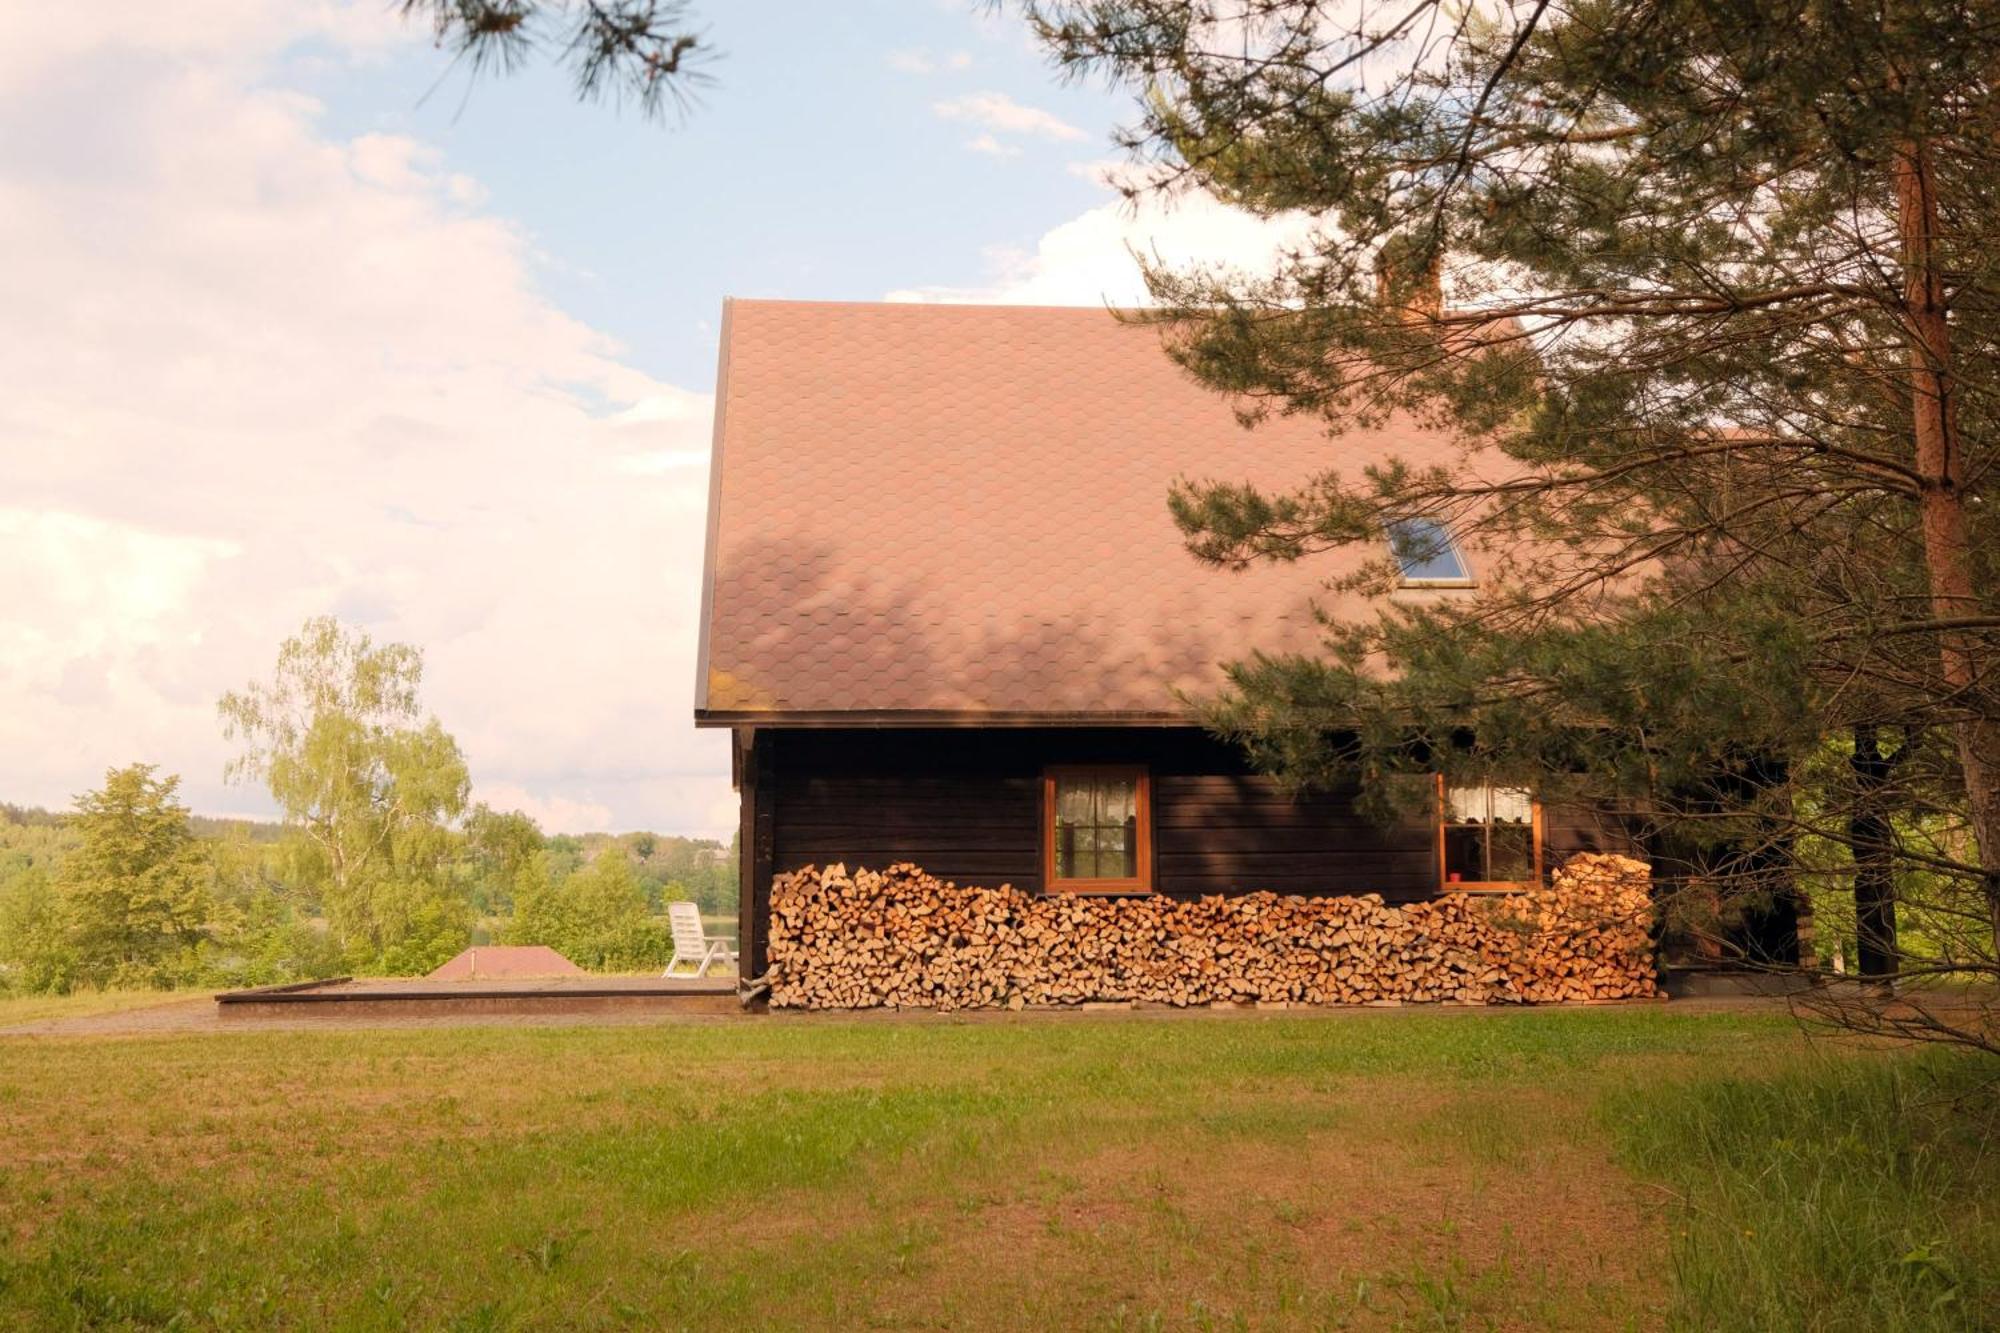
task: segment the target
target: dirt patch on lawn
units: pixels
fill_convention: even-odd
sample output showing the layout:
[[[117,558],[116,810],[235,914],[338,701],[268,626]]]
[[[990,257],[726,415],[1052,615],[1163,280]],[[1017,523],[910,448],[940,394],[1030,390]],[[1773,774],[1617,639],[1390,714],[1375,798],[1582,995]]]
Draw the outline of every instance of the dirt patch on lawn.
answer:
[[[1059,1140],[1043,1146],[1005,1192],[924,1211],[939,1240],[909,1277],[881,1285],[876,1313],[891,1324],[963,1327],[1056,1326],[1124,1310],[1137,1327],[1245,1323],[1253,1327],[1473,1326],[1523,1330],[1658,1327],[1666,1291],[1664,1223],[1570,1100],[1528,1085],[1484,1089],[1485,1121],[1505,1136],[1504,1152],[1488,1151],[1473,1120],[1464,1136],[1436,1127],[1473,1112],[1462,1087],[1370,1081],[1323,1096],[1323,1116],[1287,1097],[1262,1128],[1212,1130],[1154,1122],[1132,1126],[1126,1139],[1072,1154]]]

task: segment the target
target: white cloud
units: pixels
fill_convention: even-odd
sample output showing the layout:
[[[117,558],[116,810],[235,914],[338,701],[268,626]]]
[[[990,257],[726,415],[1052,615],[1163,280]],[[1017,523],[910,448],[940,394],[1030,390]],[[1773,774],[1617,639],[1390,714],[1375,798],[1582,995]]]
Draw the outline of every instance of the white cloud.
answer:
[[[1109,201],[1044,233],[1031,250],[995,246],[986,252],[991,281],[977,286],[921,286],[890,291],[887,300],[973,303],[1131,306],[1149,303],[1136,254],[1178,265],[1227,266],[1254,272],[1269,267],[1283,247],[1297,244],[1309,234],[1312,220],[1298,213],[1265,220],[1199,193],[1169,200],[1147,195],[1136,209],[1120,201]]]
[[[1039,137],[1062,141],[1075,141],[1087,138],[1084,131],[1043,110],[1018,103],[1004,93],[989,91],[969,94],[933,103],[933,111],[944,119],[969,121],[990,132]]]
[[[16,6],[0,17],[0,362],[9,368],[0,418],[0,738],[2,799],[57,804],[98,781],[105,767],[143,759],[180,773],[197,809],[243,809],[255,796],[219,783],[226,752],[213,711],[218,694],[268,672],[280,638],[325,611],[426,650],[425,699],[463,744],[481,792],[514,792],[559,826],[592,824],[727,833],[727,740],[689,727],[711,400],[633,369],[613,343],[540,295],[531,240],[483,206],[479,182],[448,172],[434,148],[397,135],[328,138],[310,101],[271,83],[286,46],[307,36],[347,53],[415,36],[374,4],[162,0],[142,7]],[[111,63],[117,78],[83,76]]]
[[[200,645],[200,630],[178,613],[209,577],[216,564],[242,554],[232,542],[153,531],[75,513],[0,508],[0,567],[8,571],[4,610],[0,610],[0,701],[0,747],[10,774],[45,759],[64,761],[61,789],[48,794],[58,801],[96,784],[105,769],[135,758],[157,756],[191,718],[213,718],[213,700],[199,697],[179,663]]]
[[[290,5],[270,0],[150,0],[140,5],[0,5],[0,87],[17,85],[28,74],[74,67],[81,57],[97,59],[143,53],[163,61],[190,61],[238,72],[263,62],[281,45],[311,38],[323,39],[351,56],[377,51],[411,35],[392,7],[359,0],[308,0]]]
[[[1012,157],[1019,156],[1022,150],[1017,146],[1005,144],[990,134],[981,134],[968,141],[965,146],[972,151],[998,157]]]
[[[539,796],[513,783],[480,783],[475,786],[474,798],[496,810],[519,812],[532,818],[545,832],[580,833],[616,831],[611,810],[602,804],[559,796]]]
[[[705,447],[629,454],[622,456],[617,463],[619,470],[632,475],[654,476],[684,469],[706,469],[710,455]]]
[[[935,54],[922,48],[891,51],[886,58],[888,65],[899,72],[917,75],[929,75],[944,71],[959,71],[970,67],[972,63],[971,55],[963,50]]]

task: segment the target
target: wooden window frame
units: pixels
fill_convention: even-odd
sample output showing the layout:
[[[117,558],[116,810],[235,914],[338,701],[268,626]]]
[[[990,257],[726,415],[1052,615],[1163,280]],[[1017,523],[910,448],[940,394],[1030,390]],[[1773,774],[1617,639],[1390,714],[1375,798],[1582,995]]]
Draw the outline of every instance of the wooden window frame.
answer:
[[[1097,896],[1154,894],[1152,815],[1150,773],[1146,766],[1129,764],[1052,765],[1043,769],[1042,794],[1042,862],[1044,893]],[[1135,831],[1137,875],[1130,878],[1057,879],[1056,872],[1056,791],[1059,778],[1137,778]]]
[[[1545,883],[1544,843],[1545,829],[1543,806],[1539,798],[1530,793],[1532,858],[1534,866],[1533,883],[1514,881],[1450,881],[1448,877],[1446,831],[1450,821],[1446,817],[1449,811],[1445,778],[1442,774],[1435,774],[1436,867],[1440,892],[1489,893],[1516,893],[1538,888]]]

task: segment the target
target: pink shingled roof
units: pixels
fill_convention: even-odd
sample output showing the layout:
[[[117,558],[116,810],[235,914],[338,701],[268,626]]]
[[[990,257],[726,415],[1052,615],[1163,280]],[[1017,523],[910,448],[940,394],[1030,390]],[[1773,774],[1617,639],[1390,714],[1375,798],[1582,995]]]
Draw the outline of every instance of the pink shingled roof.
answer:
[[[735,301],[725,311],[697,716],[712,723],[863,716],[1141,720],[1183,716],[1176,690],[1200,694],[1220,684],[1219,664],[1251,649],[1310,649],[1318,639],[1309,606],[1326,578],[1366,557],[1355,553],[1237,572],[1204,567],[1186,552],[1165,506],[1169,483],[1182,474],[1286,486],[1333,467],[1348,475],[1392,453],[1420,464],[1458,455],[1451,438],[1407,422],[1330,438],[1321,423],[1294,417],[1243,430],[1228,401],[1197,385],[1160,351],[1158,331],[1121,323],[1102,309]]]
[[[458,980],[475,979],[531,978],[583,975],[583,970],[551,947],[538,946],[478,946],[469,948],[428,974],[429,978]]]

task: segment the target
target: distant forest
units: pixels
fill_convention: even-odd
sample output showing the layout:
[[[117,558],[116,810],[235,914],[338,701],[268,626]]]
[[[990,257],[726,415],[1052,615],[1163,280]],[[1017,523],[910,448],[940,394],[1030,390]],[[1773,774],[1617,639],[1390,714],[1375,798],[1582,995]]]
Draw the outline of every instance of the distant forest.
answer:
[[[87,941],[126,933],[80,919],[92,909],[86,901],[65,901],[66,861],[86,838],[77,814],[0,802],[0,992],[68,990],[83,985],[189,986],[270,984],[353,971],[419,973],[471,943],[551,943],[584,966],[608,971],[662,968],[672,953],[662,914],[668,901],[696,901],[712,934],[734,934],[738,859],[732,842],[646,832],[545,835],[523,815],[474,809],[449,866],[449,882],[466,907],[464,933],[390,952],[373,966],[350,956],[333,940],[313,868],[300,863],[292,831],[279,822],[185,816],[201,922],[192,929],[160,932],[186,937],[185,947],[93,960]]]
[[[698,903],[714,933],[734,933],[737,849],[720,841],[652,833],[548,835],[527,815],[471,802],[471,778],[455,740],[418,703],[422,656],[321,617],[282,644],[272,676],[218,701],[224,734],[241,747],[226,776],[265,788],[285,816],[279,823],[197,817],[178,798],[180,779],[143,762],[113,769],[67,813],[0,803],[0,992],[64,992],[80,987],[161,987],[271,984],[334,975],[421,975],[473,943],[544,944],[595,972],[658,971],[673,956],[664,907],[673,900]]]

